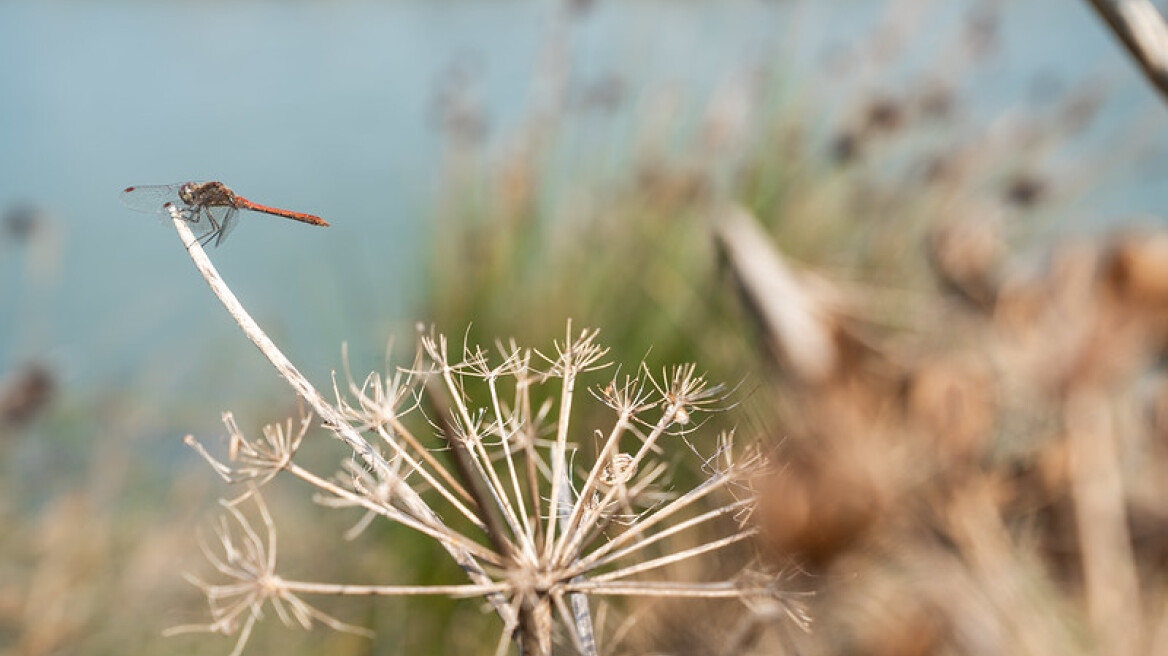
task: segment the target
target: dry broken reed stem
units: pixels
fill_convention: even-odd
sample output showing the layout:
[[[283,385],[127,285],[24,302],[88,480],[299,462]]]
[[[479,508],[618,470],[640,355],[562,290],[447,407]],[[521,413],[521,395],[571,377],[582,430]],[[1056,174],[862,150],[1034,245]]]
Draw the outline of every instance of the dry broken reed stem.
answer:
[[[765,329],[768,342],[796,378],[813,384],[823,382],[837,366],[838,356],[829,318],[820,298],[801,282],[769,243],[769,237],[751,214],[740,206],[727,206],[713,219],[716,239],[739,284],[739,291]]]
[[[1147,0],[1087,0],[1140,67],[1147,80],[1157,89],[1162,100],[1168,102],[1168,26],[1155,6]]]
[[[708,480],[677,496],[661,489],[670,465],[655,458],[683,439],[686,451],[696,450],[689,436],[700,428],[699,414],[716,408],[726,392],[721,385],[709,385],[692,364],[672,367],[655,375],[643,364],[632,374],[617,373],[591,396],[617,415],[609,431],[594,431],[601,440],[592,466],[579,468],[571,418],[581,395],[578,376],[608,366],[595,331],[572,332],[571,323],[552,353],[500,343],[497,357],[467,344],[454,356],[444,335],[423,335],[414,365],[383,377],[372,373],[359,385],[350,374],[345,391],[334,381],[335,405],[326,402],[266,337],[219,278],[184,221],[174,222],[199,270],[245,332],[325,422],[324,426],[356,453],[335,479],[322,478],[293,461],[311,421],[267,427],[259,438],[246,438],[229,414],[224,417],[230,436],[228,460],[220,461],[190,437],[189,442],[226,481],[248,485],[247,494],[224,504],[232,521],[221,523],[217,551],[205,546],[209,560],[231,583],[211,584],[191,578],[207,595],[214,622],[188,628],[238,635],[237,654],[268,603],[285,623],[310,627],[312,619],[341,630],[353,629],[300,600],[302,594],[486,596],[504,622],[497,653],[505,653],[514,639],[524,654],[550,655],[557,622],[579,654],[597,654],[588,598],[606,596],[734,598],[753,605],[783,608],[785,616],[805,625],[806,617],[773,577],[750,566],[734,579],[714,582],[646,580],[643,575],[681,564],[752,538],[750,482],[765,460],[755,448],[739,452],[724,434],[702,464]],[[325,506],[361,508],[366,514],[359,527],[379,517],[403,524],[440,543],[468,573],[471,584],[420,586],[326,584],[286,580],[276,575],[276,532],[258,489],[281,471],[302,479],[322,492]],[[406,417],[420,408],[423,399],[431,401],[430,436],[412,431]],[[255,498],[267,538],[262,540],[238,507],[242,499]],[[429,450],[449,450],[456,474]],[[466,523],[465,529],[438,520],[439,512]],[[715,527],[729,517],[734,528],[718,536]]]

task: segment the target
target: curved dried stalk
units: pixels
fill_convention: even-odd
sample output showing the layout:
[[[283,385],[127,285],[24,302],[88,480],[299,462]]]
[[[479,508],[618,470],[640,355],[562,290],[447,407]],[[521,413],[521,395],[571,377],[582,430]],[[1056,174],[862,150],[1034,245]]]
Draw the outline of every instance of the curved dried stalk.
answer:
[[[267,336],[244,308],[219,275],[184,219],[176,214],[171,217],[180,238],[197,269],[230,315],[301,398],[305,400],[326,423],[337,437],[346,443],[375,471],[389,472],[389,466],[379,453],[350,426],[340,412],[328,403]],[[471,555],[444,542],[444,546],[473,581],[482,584],[490,582],[486,574]],[[408,486],[403,489],[403,500],[417,515],[436,528],[442,525],[442,521]],[[498,595],[488,595],[489,601],[505,622],[512,622],[512,610]]]

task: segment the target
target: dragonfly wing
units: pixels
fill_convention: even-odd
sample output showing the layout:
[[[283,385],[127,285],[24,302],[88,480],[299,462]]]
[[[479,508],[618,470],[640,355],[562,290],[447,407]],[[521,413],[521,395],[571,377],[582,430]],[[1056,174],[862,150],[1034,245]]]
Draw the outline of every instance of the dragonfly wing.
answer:
[[[197,238],[203,245],[213,240],[217,246],[222,240],[224,224],[229,224],[233,208],[216,206],[211,207],[205,206],[197,206],[184,212],[182,217],[193,226],[193,230],[198,234]]]
[[[176,203],[181,205],[178,194],[180,185],[159,185],[155,186],[138,186],[126,188],[121,194],[121,201],[123,205],[130,209],[144,213],[161,214],[167,213],[166,207],[168,203]]]
[[[208,211],[215,210],[223,210],[215,212],[217,222],[219,226],[218,235],[215,241],[216,246],[221,244],[238,223],[238,212],[235,208],[229,207],[217,207],[213,208],[208,208]]]

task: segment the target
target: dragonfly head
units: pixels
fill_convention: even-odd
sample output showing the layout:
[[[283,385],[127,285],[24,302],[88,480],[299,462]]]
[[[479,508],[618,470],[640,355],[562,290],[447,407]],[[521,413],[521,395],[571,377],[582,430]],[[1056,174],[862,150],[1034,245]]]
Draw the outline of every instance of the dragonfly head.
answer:
[[[196,189],[197,191],[197,185],[193,183],[186,183],[181,186],[178,193],[179,197],[185,204],[190,205],[194,204]]]

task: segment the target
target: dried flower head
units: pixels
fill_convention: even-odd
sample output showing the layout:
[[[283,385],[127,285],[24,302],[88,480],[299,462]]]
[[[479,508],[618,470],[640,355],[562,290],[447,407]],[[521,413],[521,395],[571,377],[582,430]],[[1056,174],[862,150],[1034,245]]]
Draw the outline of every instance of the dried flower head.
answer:
[[[500,653],[515,636],[528,654],[549,654],[554,635],[566,635],[581,653],[596,654],[589,599],[604,596],[775,598],[773,582],[760,575],[719,582],[685,582],[652,576],[666,568],[750,539],[757,530],[741,520],[729,534],[707,537],[718,518],[749,514],[753,497],[740,493],[762,460],[755,452],[735,452],[729,433],[701,448],[701,415],[717,408],[725,393],[721,385],[710,385],[692,364],[668,368],[655,378],[645,364],[590,390],[591,396],[616,414],[608,428],[594,430],[595,452],[582,452],[573,422],[582,374],[608,367],[595,330],[573,333],[571,326],[549,355],[511,343],[498,346],[498,356],[469,345],[456,352],[443,335],[422,336],[419,357],[411,367],[384,376],[369,374],[359,386],[346,368],[347,394],[334,382],[337,404],[324,425],[351,445],[355,435],[368,442],[329,480],[300,467],[293,456],[310,422],[266,429],[258,441],[245,438],[228,414],[231,457],[223,464],[195,446],[228,482],[248,482],[269,532],[266,549],[234,505],[227,506],[244,539],[233,540],[220,530],[223,558],[207,553],[216,569],[236,582],[217,586],[194,580],[208,596],[215,621],[202,629],[239,634],[241,647],[266,602],[283,618],[307,626],[311,618],[343,626],[300,601],[296,594],[324,594],[485,596],[504,621]],[[352,586],[287,581],[275,575],[275,531],[255,490],[281,471],[317,486],[321,503],[334,508],[356,507],[365,513],[347,537],[382,519],[401,523],[427,535],[460,559],[472,582],[425,586]],[[670,464],[658,458],[664,453],[697,453],[705,481],[685,492],[668,489]],[[682,450],[665,437],[685,434]],[[467,521],[453,524],[440,518],[456,515]]]

